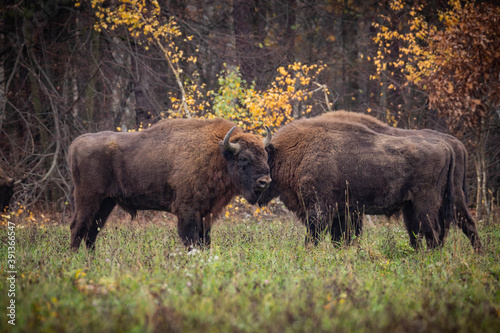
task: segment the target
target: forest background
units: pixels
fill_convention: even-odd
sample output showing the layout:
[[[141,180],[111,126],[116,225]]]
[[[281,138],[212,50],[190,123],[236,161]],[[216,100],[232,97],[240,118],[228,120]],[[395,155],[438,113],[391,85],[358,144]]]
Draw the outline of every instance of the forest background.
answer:
[[[102,130],[131,131],[144,129],[162,118],[181,117],[226,117],[250,131],[263,134],[263,124],[275,129],[291,120],[340,109],[367,113],[396,127],[414,129],[428,128],[456,135],[469,150],[469,196],[479,218],[491,218],[500,197],[500,7],[496,1],[467,2],[435,0],[431,1],[281,0],[144,1],[138,0],[85,1],[57,0],[38,1],[8,0],[0,4],[0,166],[16,179],[14,201],[23,207],[64,213],[68,206],[71,185],[66,160],[68,145],[80,134]]]

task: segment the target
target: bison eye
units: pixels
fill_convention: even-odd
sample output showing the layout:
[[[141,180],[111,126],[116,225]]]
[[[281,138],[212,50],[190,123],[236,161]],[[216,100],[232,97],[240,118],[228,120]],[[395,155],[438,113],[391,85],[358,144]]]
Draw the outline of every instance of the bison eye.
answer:
[[[240,163],[245,164],[249,163],[249,158],[245,156],[239,156],[238,160],[239,160]]]

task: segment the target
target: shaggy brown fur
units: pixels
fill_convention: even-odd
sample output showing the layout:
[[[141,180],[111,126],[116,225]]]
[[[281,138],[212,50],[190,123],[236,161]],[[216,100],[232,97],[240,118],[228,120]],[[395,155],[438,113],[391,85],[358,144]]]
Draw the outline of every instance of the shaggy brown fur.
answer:
[[[8,176],[6,172],[0,167],[0,212],[3,211],[7,210],[12,196],[13,194],[14,183],[14,179]]]
[[[265,204],[278,195],[287,208],[295,213],[306,225],[309,231],[305,241],[317,240],[322,230],[329,230],[334,241],[339,241],[343,238],[350,240],[351,231],[348,220],[354,222],[354,228],[359,235],[361,229],[361,219],[356,218],[360,213],[390,215],[402,209],[407,230],[413,247],[419,247],[421,237],[425,236],[428,246],[433,248],[439,244],[440,225],[439,215],[450,217],[452,206],[452,186],[449,180],[454,166],[454,156],[449,146],[437,140],[419,137],[397,138],[375,132],[360,124],[334,121],[319,117],[295,121],[279,129],[273,138],[268,150],[272,181],[268,190],[263,193],[259,203]]]
[[[455,154],[455,168],[453,174],[453,191],[455,202],[455,210],[454,219],[467,237],[468,237],[472,245],[477,251],[481,251],[482,247],[474,219],[467,207],[466,175],[467,171],[467,151],[461,141],[451,135],[427,129],[421,130],[411,130],[395,128],[388,125],[371,116],[359,113],[340,110],[323,114],[321,117],[330,120],[334,120],[361,123],[376,132],[399,137],[418,136],[440,140],[449,145]],[[440,238],[443,240],[449,228],[449,221],[441,219],[442,225]]]
[[[77,250],[83,238],[88,248],[93,249],[96,237],[115,205],[119,205],[134,216],[137,210],[163,210],[175,214],[178,219],[178,232],[187,247],[199,243],[210,244],[210,230],[213,221],[235,195],[242,195],[251,203],[255,203],[262,191],[266,189],[270,182],[267,154],[262,139],[256,135],[245,134],[237,127],[230,135],[231,145],[238,145],[234,151],[230,151],[223,141],[226,135],[236,124],[222,119],[205,120],[195,119],[164,120],[144,131],[131,133],[103,132],[81,135],[69,147],[68,161],[73,181],[74,214],[71,224],[71,247]]]

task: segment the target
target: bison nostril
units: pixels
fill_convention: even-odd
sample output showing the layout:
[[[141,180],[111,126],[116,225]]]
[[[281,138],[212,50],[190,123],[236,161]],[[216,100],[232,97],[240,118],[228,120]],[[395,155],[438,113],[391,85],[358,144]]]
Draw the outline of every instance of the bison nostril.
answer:
[[[263,190],[267,189],[271,181],[270,177],[266,177],[268,176],[260,178],[256,181],[255,188],[257,188]]]

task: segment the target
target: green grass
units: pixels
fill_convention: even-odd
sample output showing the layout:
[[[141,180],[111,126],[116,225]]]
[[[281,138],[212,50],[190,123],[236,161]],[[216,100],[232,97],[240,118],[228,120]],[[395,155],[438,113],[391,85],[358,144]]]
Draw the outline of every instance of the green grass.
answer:
[[[91,255],[82,248],[76,254],[69,251],[69,226],[61,226],[17,228],[16,326],[9,325],[5,310],[9,301],[6,282],[0,285],[0,331],[39,332],[205,332],[387,332],[500,332],[500,226],[479,228],[486,252],[482,255],[475,255],[466,237],[454,227],[443,250],[414,252],[409,246],[406,231],[399,223],[367,229],[353,246],[337,248],[325,240],[316,248],[304,248],[304,227],[292,220],[259,221],[254,218],[236,222],[219,222],[213,229],[213,244],[210,250],[187,254],[181,245],[174,227],[153,224],[142,226],[137,224],[107,225],[98,238],[96,254]],[[7,229],[4,225],[0,233],[0,274],[5,282],[7,277]]]

